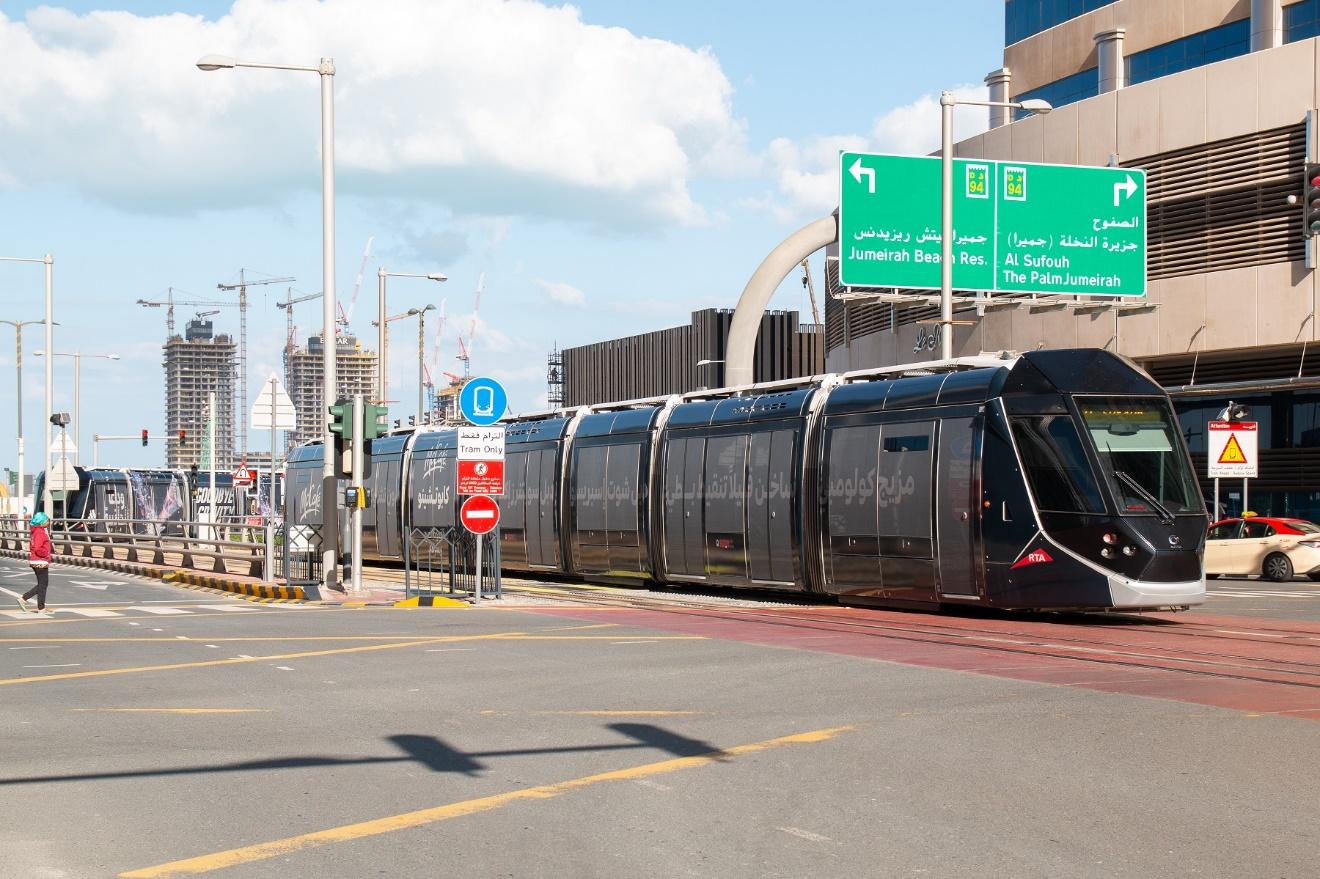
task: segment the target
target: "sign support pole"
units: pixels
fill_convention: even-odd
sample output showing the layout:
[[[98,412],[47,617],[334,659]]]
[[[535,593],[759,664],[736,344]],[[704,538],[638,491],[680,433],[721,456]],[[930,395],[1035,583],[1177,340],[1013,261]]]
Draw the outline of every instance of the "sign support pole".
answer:
[[[362,590],[362,549],[363,503],[364,436],[365,396],[356,393],[353,397],[352,424],[352,443],[351,447],[352,471],[351,483],[354,489],[354,503],[350,513],[351,527],[351,546],[350,585],[351,591],[359,594]]]
[[[263,568],[265,583],[273,583],[274,551],[273,541],[274,533],[273,519],[275,512],[276,448],[276,387],[273,377],[270,383],[270,402],[271,419],[270,442],[271,458],[269,481],[269,502],[268,511],[264,519],[265,558]]]
[[[1221,517],[1220,510],[1220,481],[1218,477],[1213,479],[1214,487],[1214,507],[1213,518],[1216,522]]]
[[[953,153],[952,134],[954,99],[950,92],[941,92],[941,247],[940,270],[940,328],[941,360],[952,360],[953,352],[952,326],[953,224],[952,212],[953,208]]]
[[[1243,513],[1250,509],[1249,504],[1249,497],[1248,490],[1249,478],[1244,476],[1243,481]]]
[[[216,395],[213,390],[209,395],[209,422],[207,432],[207,441],[210,501],[208,509],[208,520],[214,526],[216,518],[217,504],[215,481],[215,462]],[[209,534],[213,540],[217,538],[216,529],[212,527]]]
[[[476,566],[475,589],[475,603],[479,603],[482,597],[483,563],[483,550],[485,539],[485,534],[476,535]]]

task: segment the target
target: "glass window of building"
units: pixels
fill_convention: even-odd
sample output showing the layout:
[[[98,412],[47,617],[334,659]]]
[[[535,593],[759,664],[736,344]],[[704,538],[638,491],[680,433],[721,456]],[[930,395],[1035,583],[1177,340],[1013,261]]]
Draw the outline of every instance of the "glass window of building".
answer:
[[[1013,101],[1021,101],[1029,99],[1044,99],[1056,108],[1097,95],[1099,91],[1099,81],[1098,68],[1094,67],[1015,96]],[[1015,110],[1014,115],[1015,120],[1023,118],[1027,115],[1025,111]]]
[[[1005,44],[1010,45],[1066,21],[1114,2],[1114,0],[1005,0]]]
[[[1225,59],[1247,54],[1250,46],[1250,19],[1244,19],[1204,31],[1130,55],[1125,60],[1127,67],[1127,84],[1132,85]]]
[[[1320,36],[1320,0],[1304,0],[1284,7],[1284,40],[1289,43]]]

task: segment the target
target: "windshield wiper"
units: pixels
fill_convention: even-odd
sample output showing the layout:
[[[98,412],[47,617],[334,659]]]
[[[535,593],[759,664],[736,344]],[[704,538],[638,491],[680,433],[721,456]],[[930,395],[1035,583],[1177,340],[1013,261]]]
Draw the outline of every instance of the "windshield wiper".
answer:
[[[1124,471],[1114,469],[1116,477],[1135,492],[1152,506],[1160,517],[1163,524],[1171,524],[1175,521],[1173,514],[1150,492],[1138,481]]]

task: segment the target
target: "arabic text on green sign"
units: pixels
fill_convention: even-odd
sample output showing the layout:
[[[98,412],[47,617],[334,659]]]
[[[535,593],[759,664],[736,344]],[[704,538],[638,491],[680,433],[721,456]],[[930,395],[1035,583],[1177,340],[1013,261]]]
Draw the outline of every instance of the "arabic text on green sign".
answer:
[[[1140,170],[955,159],[953,205],[953,281],[955,289],[1144,296],[1146,286],[1145,213],[1145,175]],[[840,281],[843,286],[936,289],[940,286],[940,164],[937,158],[843,153],[840,207]]]

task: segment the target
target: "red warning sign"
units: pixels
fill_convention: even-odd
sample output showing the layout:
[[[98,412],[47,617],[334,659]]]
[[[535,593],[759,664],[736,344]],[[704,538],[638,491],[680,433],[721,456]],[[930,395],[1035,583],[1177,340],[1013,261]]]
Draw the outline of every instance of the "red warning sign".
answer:
[[[475,495],[502,496],[504,492],[504,460],[459,460],[457,474],[457,491],[459,495]]]

